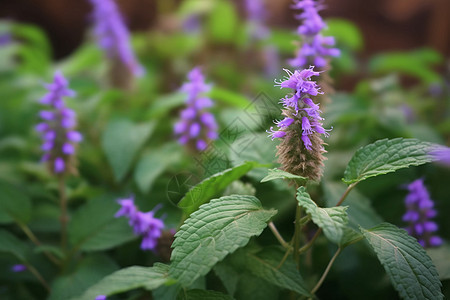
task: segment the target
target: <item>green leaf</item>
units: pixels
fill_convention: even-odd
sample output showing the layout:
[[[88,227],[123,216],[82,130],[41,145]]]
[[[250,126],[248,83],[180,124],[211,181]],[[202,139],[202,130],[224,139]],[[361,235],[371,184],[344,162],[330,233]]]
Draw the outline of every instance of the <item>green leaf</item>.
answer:
[[[406,299],[444,299],[441,290],[441,284],[437,271],[430,258],[420,244],[404,230],[400,229],[393,225],[388,223],[383,223],[368,230],[361,228],[362,233],[376,253],[378,258],[389,276],[394,287],[399,293],[401,298]]]
[[[387,139],[379,140],[374,143],[358,149],[350,161],[345,171],[343,181],[348,184],[359,182],[368,178],[393,172],[399,169],[406,168],[410,166],[417,166],[433,161],[432,157],[427,154],[437,146],[433,144],[415,139],[409,139],[397,138],[395,139]]]
[[[184,104],[186,99],[186,93],[178,92],[159,96],[154,102],[150,108],[148,112],[147,119],[153,119],[158,117],[162,117],[166,115],[173,109]]]
[[[68,275],[59,276],[52,282],[51,289],[51,293],[48,299],[49,300],[69,299],[73,297],[81,295],[82,292],[106,276],[117,270],[118,267],[114,261],[104,255],[94,255],[87,257],[79,264],[74,272]]]
[[[254,168],[259,166],[259,164],[254,162],[246,162],[233,168],[228,169],[214,175],[204,180],[189,190],[177,205],[188,215],[195,211],[203,204],[207,202],[227,187],[232,182],[238,179]]]
[[[27,245],[16,237],[5,230],[0,230],[0,252],[5,252],[11,254],[23,262],[27,260],[26,259]]]
[[[110,197],[104,197],[91,200],[74,214],[68,228],[69,240],[74,247],[86,251],[96,251],[109,249],[131,240],[135,238],[131,228],[128,223],[126,218],[115,218],[114,215],[120,208],[118,204]]]
[[[119,270],[104,278],[84,292],[82,296],[75,299],[80,300],[90,300],[95,299],[96,296],[101,295],[111,296],[112,295],[139,288],[143,288],[147,290],[153,290],[164,284],[169,280],[167,276],[169,266],[159,263],[155,263],[154,267],[146,267],[134,266]]]
[[[225,288],[230,295],[234,295],[236,291],[238,285],[240,273],[239,273],[231,266],[224,261],[222,261],[215,265],[213,269],[214,273],[219,277],[223,284]]]
[[[23,223],[27,223],[30,219],[31,215],[31,201],[28,196],[19,189],[5,182],[0,181],[0,223],[10,223],[14,221]]]
[[[139,125],[135,124],[128,120],[116,120],[109,123],[102,137],[102,147],[113,170],[117,182],[123,179],[130,168],[134,158],[147,139],[148,139],[154,129],[155,125],[153,122]]]
[[[238,108],[244,108],[248,107],[251,103],[249,100],[240,94],[232,91],[216,87],[213,87],[211,91],[209,92],[209,96],[213,99],[217,101],[220,101],[226,104],[231,105]]]
[[[175,236],[175,240],[172,245],[173,249],[169,274],[185,286],[189,286],[200,276],[207,274],[213,266],[228,254],[233,252],[237,249],[246,245],[251,237],[261,234],[271,217],[275,215],[276,211],[263,209],[258,199],[252,196],[233,195],[211,200],[208,204],[204,204],[187,219]]]
[[[214,7],[209,16],[207,27],[212,40],[219,43],[228,43],[233,41],[237,33],[238,17],[236,12],[235,7],[231,2],[223,0],[217,0]]]
[[[347,20],[343,19],[337,19],[327,19],[327,27],[323,33],[326,36],[332,36],[336,39],[338,43],[347,47],[353,50],[361,50],[363,46],[363,37],[361,32],[357,26],[353,23]]]
[[[353,228],[346,227],[344,229],[342,237],[339,243],[340,248],[342,248],[342,249],[350,245],[359,241],[364,238],[362,234],[352,229]]]
[[[148,193],[151,189],[154,182],[170,165],[175,163],[179,161],[181,157],[181,153],[175,149],[173,144],[171,144],[159,149],[154,149],[150,151],[145,155],[142,158],[137,164],[134,174],[134,178],[140,190],[144,193]]]
[[[297,191],[297,198],[300,206],[305,208],[306,212],[311,215],[312,221],[321,228],[322,228],[326,237],[331,241],[337,244],[339,244],[344,233],[344,229],[348,221],[348,217],[346,211],[348,207],[338,207],[324,208],[318,207],[316,203],[311,199],[309,195],[306,191],[306,188],[302,186]]]
[[[445,244],[435,248],[431,248],[427,249],[427,253],[431,258],[438,271],[440,280],[446,280],[450,279],[450,245],[446,244]]]
[[[280,251],[280,249],[270,247],[258,253],[247,253],[246,266],[249,270],[254,275],[263,279],[282,288],[294,291],[301,295],[312,297],[303,279],[297,269],[294,262],[291,258],[291,255],[280,268],[279,265],[282,260],[284,255],[284,251]]]
[[[285,171],[278,169],[269,169],[268,171],[268,175],[261,180],[261,182],[266,182],[277,179],[292,179],[300,183],[304,182],[308,179],[306,178],[301,176],[295,175]]]
[[[187,290],[186,292],[182,290],[179,295],[178,294],[177,300],[230,300],[234,299],[230,296],[217,291],[198,289]]]

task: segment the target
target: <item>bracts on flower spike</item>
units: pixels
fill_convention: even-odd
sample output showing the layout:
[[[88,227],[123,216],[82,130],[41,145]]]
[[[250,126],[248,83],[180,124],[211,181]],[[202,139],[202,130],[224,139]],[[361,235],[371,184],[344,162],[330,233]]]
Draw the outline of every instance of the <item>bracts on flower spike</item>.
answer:
[[[316,82],[311,80],[311,76],[320,76],[319,72],[314,71],[314,67],[300,71],[296,70],[293,74],[290,70],[285,70],[288,75],[283,81],[276,82],[276,86],[293,89],[292,93],[280,100],[283,105],[282,114],[285,118],[275,122],[278,128],[277,130],[270,128],[269,135],[272,139],[281,138],[282,140],[277,149],[278,160],[281,164],[283,169],[288,172],[318,181],[321,177],[325,150],[322,135],[329,136],[328,130],[323,128],[321,113],[318,104],[314,103],[312,96],[316,96],[322,93]]]

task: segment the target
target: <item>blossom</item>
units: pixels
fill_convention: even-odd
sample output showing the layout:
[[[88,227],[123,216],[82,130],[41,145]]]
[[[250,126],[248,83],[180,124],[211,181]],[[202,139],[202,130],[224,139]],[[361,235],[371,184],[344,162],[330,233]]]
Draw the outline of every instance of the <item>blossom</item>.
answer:
[[[333,37],[326,37],[321,34],[321,31],[326,28],[326,24],[318,13],[321,8],[315,0],[294,0],[293,8],[299,10],[303,11],[295,17],[303,22],[298,28],[297,33],[301,36],[302,44],[297,51],[295,58],[288,61],[291,66],[297,68],[303,68],[309,65],[313,65],[319,68],[325,67],[327,63],[326,57],[335,57],[340,55],[339,49],[332,47],[335,45],[335,41]]]
[[[121,207],[115,215],[116,218],[124,216],[129,219],[129,223],[133,228],[134,233],[143,237],[140,248],[143,250],[155,250],[158,242],[158,240],[161,236],[164,226],[164,222],[154,216],[155,212],[159,209],[159,206],[155,207],[152,211],[146,212],[142,212],[138,210],[134,203],[134,199],[132,197],[124,199],[117,200]]]
[[[442,239],[438,236],[433,234],[438,230],[438,225],[433,221],[431,219],[436,216],[437,212],[434,208],[434,203],[431,199],[429,193],[424,184],[424,179],[418,179],[407,185],[408,193],[405,199],[406,212],[403,216],[403,221],[408,223],[408,227],[405,228],[410,235],[414,236],[423,247],[435,247],[442,244]]]
[[[94,33],[98,41],[99,47],[103,49],[109,58],[115,60],[120,60],[130,71],[134,76],[140,76],[144,74],[144,68],[140,65],[135,56],[130,44],[130,39],[129,32],[125,25],[117,6],[114,0],[89,0],[93,6]]]
[[[450,148],[446,147],[439,147],[439,148],[432,150],[430,153],[434,160],[438,161],[439,163],[443,165],[450,166]]]
[[[40,99],[40,103],[48,108],[39,112],[39,117],[43,120],[35,126],[35,130],[41,135],[43,142],[41,149],[45,152],[41,160],[48,162],[51,170],[54,174],[76,173],[74,159],[76,144],[82,140],[82,134],[74,130],[76,123],[76,115],[74,111],[66,107],[64,102],[63,97],[72,97],[76,94],[68,88],[68,82],[60,72],[56,72],[52,83],[46,85],[48,92],[44,97]]]
[[[11,267],[11,271],[16,273],[25,271],[28,268],[25,265],[21,264],[16,264]]]
[[[199,151],[205,150],[209,141],[217,139],[217,124],[213,114],[205,110],[213,105],[213,102],[208,98],[202,95],[210,90],[210,86],[205,83],[204,77],[199,68],[195,68],[188,73],[189,81],[183,84],[181,91],[187,94],[186,101],[187,106],[180,114],[180,119],[174,126],[174,132],[177,137],[180,144],[187,145],[194,148]]]
[[[268,28],[264,24],[267,17],[267,12],[264,6],[264,0],[245,0],[244,4],[247,16],[248,21],[250,26],[250,36],[257,40],[265,39],[269,36],[269,32]]]
[[[95,300],[106,300],[107,298],[107,296],[105,295],[99,295],[97,296],[96,296]]]

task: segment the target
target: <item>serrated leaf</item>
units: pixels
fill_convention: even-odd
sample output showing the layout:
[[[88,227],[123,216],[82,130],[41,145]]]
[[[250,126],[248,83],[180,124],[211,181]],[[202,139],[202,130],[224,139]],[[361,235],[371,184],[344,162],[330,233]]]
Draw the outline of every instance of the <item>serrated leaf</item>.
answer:
[[[4,182],[0,182],[0,223],[9,223],[14,221],[19,222],[26,223],[29,221],[31,214],[31,201],[27,195],[17,188],[14,187],[10,184]]]
[[[209,177],[198,184],[188,191],[178,204],[179,206],[187,216],[196,210],[202,205],[222,191],[232,182],[238,179],[254,168],[259,166],[259,164],[254,162],[246,162],[240,165],[223,171],[213,175],[214,176]]]
[[[345,227],[348,222],[348,217],[346,212],[347,208],[342,206],[338,207],[324,208],[318,207],[316,203],[311,199],[309,195],[306,191],[306,188],[302,186],[297,191],[297,198],[300,206],[305,208],[306,212],[311,215],[312,221],[321,228],[322,228],[326,237],[331,241],[337,244],[339,244],[344,232]]]
[[[104,255],[93,255],[87,257],[81,261],[74,272],[70,274],[57,277],[52,283],[51,288],[51,293],[48,300],[52,300],[69,299],[80,295],[87,288],[118,269],[116,263],[108,257]]]
[[[5,230],[1,230],[0,228],[0,252],[10,253],[21,261],[24,262],[26,259],[27,245],[16,237],[7,231]]]
[[[217,291],[198,289],[191,289],[193,290],[184,291],[182,290],[177,297],[177,300],[230,300],[234,299],[230,296]]]
[[[368,230],[361,228],[362,233],[376,253],[378,258],[389,276],[394,287],[399,293],[401,298],[406,299],[415,299],[419,300],[426,299],[444,299],[441,290],[441,284],[437,271],[430,258],[420,244],[404,230],[400,229],[393,225],[388,223],[383,223]]]
[[[155,124],[154,122],[139,125],[135,124],[128,120],[116,120],[109,123],[102,137],[102,147],[112,168],[116,181],[120,181],[123,179],[130,168],[133,161],[137,153],[154,130]]]
[[[136,238],[131,229],[126,218],[115,218],[114,214],[119,210],[120,206],[116,203],[112,197],[104,197],[91,200],[83,206],[74,214],[68,227],[69,241],[76,249],[80,249],[86,251],[96,251],[109,249]]]
[[[344,248],[363,239],[363,235],[360,233],[352,229],[353,228],[346,227],[344,230],[342,237],[339,243],[340,248]]]
[[[288,258],[280,268],[279,265],[283,258],[284,252],[274,248],[268,248],[258,253],[248,253],[247,256],[246,265],[248,269],[252,274],[280,287],[289,290],[294,291],[301,295],[312,297],[303,279],[297,269],[292,259]]]
[[[108,296],[139,288],[143,288],[147,290],[153,290],[164,284],[169,280],[167,276],[169,266],[157,262],[153,267],[146,267],[134,266],[119,270],[104,278],[84,292],[82,296],[75,300],[90,300],[95,299],[96,296],[100,295],[104,295]]]
[[[395,138],[397,139],[387,139],[379,140],[374,143],[358,149],[350,161],[345,171],[343,181],[348,184],[359,182],[368,178],[393,172],[399,169],[406,168],[410,166],[418,166],[433,161],[432,157],[428,154],[436,145],[415,139]]]
[[[211,200],[211,202],[203,205],[187,219],[175,236],[175,240],[172,245],[173,249],[169,274],[185,286],[189,286],[200,276],[207,274],[213,266],[227,255],[246,245],[251,237],[261,234],[271,217],[275,215],[276,211],[263,209],[258,199],[252,196],[234,195]]]
[[[269,169],[268,171],[268,175],[261,180],[261,182],[266,182],[277,179],[292,179],[296,181],[297,182],[303,182],[307,180],[307,178],[301,176],[295,175],[285,171],[278,169]]]

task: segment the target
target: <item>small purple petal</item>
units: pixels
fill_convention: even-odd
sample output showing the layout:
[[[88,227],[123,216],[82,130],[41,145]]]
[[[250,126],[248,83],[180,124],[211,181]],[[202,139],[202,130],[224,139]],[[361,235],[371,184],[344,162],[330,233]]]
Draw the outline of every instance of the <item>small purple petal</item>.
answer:
[[[56,173],[60,173],[64,171],[65,169],[65,163],[63,158],[57,157],[54,162],[54,172]]]

